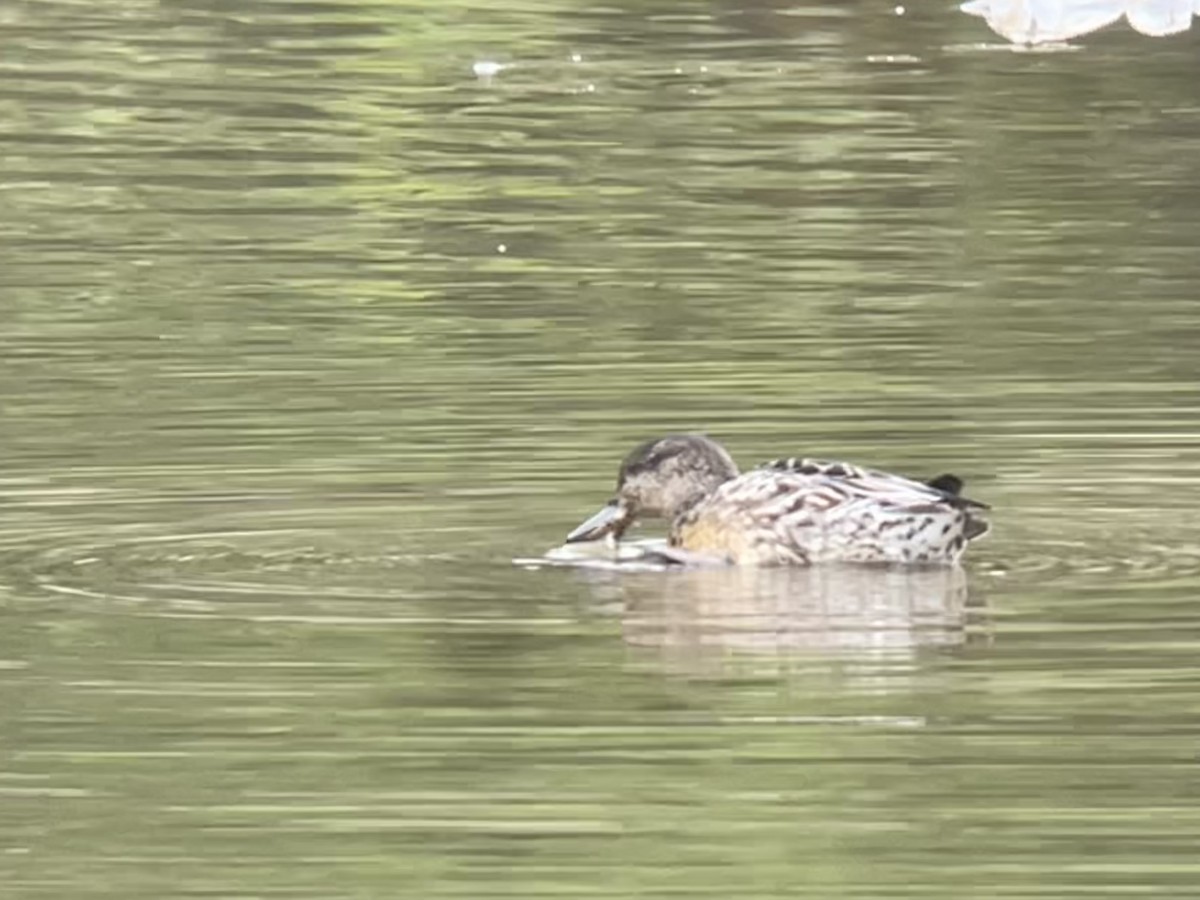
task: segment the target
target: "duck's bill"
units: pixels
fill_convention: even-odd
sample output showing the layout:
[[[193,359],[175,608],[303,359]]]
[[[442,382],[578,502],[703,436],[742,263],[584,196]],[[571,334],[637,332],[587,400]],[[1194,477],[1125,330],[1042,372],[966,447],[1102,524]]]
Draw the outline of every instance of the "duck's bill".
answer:
[[[628,512],[614,499],[577,527],[567,536],[566,543],[572,543],[596,540],[611,535],[618,538],[629,524]]]

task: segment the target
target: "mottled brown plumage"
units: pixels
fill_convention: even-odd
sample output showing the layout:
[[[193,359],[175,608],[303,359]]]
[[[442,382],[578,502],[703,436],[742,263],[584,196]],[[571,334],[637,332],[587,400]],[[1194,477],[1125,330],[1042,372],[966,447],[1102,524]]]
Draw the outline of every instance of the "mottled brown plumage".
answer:
[[[985,505],[958,496],[961,480],[945,474],[927,483],[844,463],[781,458],[742,475],[721,445],[701,435],[670,435],[641,444],[625,459],[619,471],[617,497],[568,536],[568,542],[608,537],[616,541],[640,517],[661,517],[670,521],[670,546],[708,558],[749,565],[806,565],[824,562],[954,564],[970,541],[985,534],[989,525],[978,513]]]

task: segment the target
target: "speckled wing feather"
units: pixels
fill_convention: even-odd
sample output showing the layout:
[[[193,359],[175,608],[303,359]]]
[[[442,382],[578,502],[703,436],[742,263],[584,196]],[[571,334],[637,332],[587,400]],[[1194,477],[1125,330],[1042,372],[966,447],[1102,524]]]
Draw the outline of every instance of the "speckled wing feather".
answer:
[[[794,457],[773,460],[763,464],[760,468],[778,471],[786,471],[804,475],[821,475],[862,485],[863,489],[886,494],[898,489],[911,490],[923,497],[936,497],[955,505],[985,509],[989,508],[985,503],[958,496],[963,482],[954,475],[944,474],[928,482],[919,482],[889,473],[865,468],[842,462],[833,462]]]
[[[848,561],[946,564],[956,561],[969,540],[986,532],[988,524],[971,512],[981,505],[935,487],[894,475],[844,463],[799,459],[775,460],[728,482],[695,507],[681,526],[692,543],[716,541],[711,535],[736,534],[740,538],[720,541],[722,549],[738,562],[762,564],[803,564],[834,560]]]

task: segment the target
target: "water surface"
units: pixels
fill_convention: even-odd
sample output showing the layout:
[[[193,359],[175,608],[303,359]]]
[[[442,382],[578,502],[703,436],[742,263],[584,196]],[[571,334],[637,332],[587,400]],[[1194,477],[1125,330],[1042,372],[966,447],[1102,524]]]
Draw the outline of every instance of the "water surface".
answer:
[[[1154,42],[1119,28],[1063,52],[1013,53],[956,10],[852,4],[465,5],[9,2],[0,14],[6,49],[0,68],[0,685],[0,876],[10,897],[1096,897],[1195,897],[1200,875],[1194,779],[1198,738],[1200,375],[1200,57],[1194,32]],[[821,573],[614,573],[513,567],[510,559],[543,553],[609,494],[618,461],[634,442],[675,428],[709,431],[746,466],[781,454],[844,458],[925,477],[952,470],[994,508],[994,533],[956,574],[834,578]],[[488,79],[473,74],[480,60],[507,66]]]

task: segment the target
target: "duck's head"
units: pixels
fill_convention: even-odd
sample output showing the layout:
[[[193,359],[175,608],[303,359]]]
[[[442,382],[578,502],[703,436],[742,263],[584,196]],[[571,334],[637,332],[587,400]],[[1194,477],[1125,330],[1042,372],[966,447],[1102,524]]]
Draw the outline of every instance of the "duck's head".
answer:
[[[635,448],[623,461],[618,476],[616,497],[599,511],[572,531],[566,539],[568,543],[593,540],[608,536],[615,541],[639,518],[659,517],[671,519],[725,482],[737,476],[738,470],[730,455],[717,443],[700,434],[669,435],[648,441]]]

